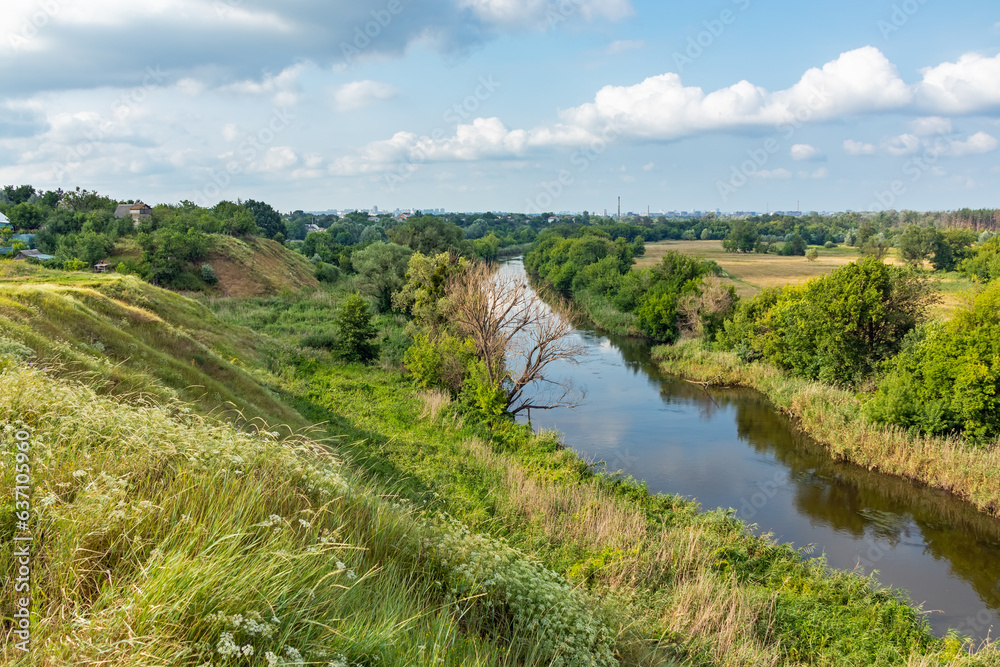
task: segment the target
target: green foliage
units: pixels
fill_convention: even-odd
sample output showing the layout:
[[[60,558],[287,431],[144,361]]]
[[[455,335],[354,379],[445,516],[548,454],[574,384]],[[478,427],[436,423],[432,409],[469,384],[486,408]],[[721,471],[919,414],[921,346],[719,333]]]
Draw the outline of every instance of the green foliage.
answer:
[[[478,239],[474,241],[474,252],[476,257],[485,261],[493,262],[497,261],[499,255],[499,251],[501,243],[499,238],[491,232],[487,237]]]
[[[912,265],[918,267],[930,256],[935,253],[939,240],[939,231],[933,227],[926,227],[922,228],[914,224],[907,226],[899,236],[896,242],[903,260]]]
[[[455,224],[434,216],[419,216],[409,218],[404,224],[393,228],[388,233],[389,237],[394,243],[406,246],[425,255],[435,255],[442,252],[449,252],[457,255],[470,256],[474,253],[471,241],[465,241],[462,229]]]
[[[947,271],[953,271],[972,254],[972,245],[977,239],[976,234],[970,229],[949,229],[938,233],[938,237],[931,263],[936,270]]]
[[[477,410],[488,418],[498,418],[506,414],[508,406],[508,395],[503,386],[494,383],[484,361],[474,357],[468,364],[466,376],[463,381],[461,395],[464,402]]]
[[[336,265],[327,263],[320,261],[315,266],[314,275],[319,282],[330,283],[336,283],[341,277],[341,271]]]
[[[218,277],[212,266],[208,263],[203,263],[200,268],[201,279],[206,283],[210,285],[215,285],[218,281]]]
[[[960,430],[973,440],[995,441],[1000,434],[1000,296],[1000,282],[995,282],[976,297],[972,306],[961,310],[949,321],[929,327],[894,359],[888,363],[885,374],[872,398],[865,406],[866,414],[875,421],[917,428],[926,433],[938,435]]]
[[[393,306],[412,316],[416,323],[436,330],[447,320],[449,307],[445,292],[449,281],[464,274],[469,268],[468,260],[446,252],[431,257],[418,252],[410,257],[406,274],[406,284],[392,296]]]
[[[469,338],[464,340],[446,333],[442,333],[433,338],[427,334],[418,334],[414,336],[414,341],[404,355],[404,364],[420,385],[425,388],[439,388],[447,390],[454,397],[459,396],[471,367],[476,363],[475,346]]]
[[[760,235],[755,224],[745,220],[740,220],[733,225],[732,229],[723,242],[723,248],[728,252],[750,252],[754,251],[760,237]]]
[[[67,271],[80,271],[85,270],[89,266],[87,262],[74,258],[74,259],[65,260],[63,264],[63,269]]]
[[[993,280],[1000,277],[1000,236],[995,236],[987,240],[979,247],[974,255],[961,262],[960,271],[971,278],[986,282]]]
[[[753,299],[741,303],[718,337],[722,347],[736,351],[744,358],[762,358],[798,376],[840,385],[854,384],[872,376],[878,365],[898,352],[904,338],[922,318],[930,301],[929,288],[925,280],[911,270],[888,266],[873,257],[864,257],[804,286],[764,290]]]
[[[268,204],[251,199],[241,203],[253,216],[257,231],[266,238],[271,238],[276,240],[278,234],[282,234],[282,243],[284,238],[285,227],[280,215],[275,209]]]
[[[409,247],[392,243],[375,242],[366,248],[354,252],[351,258],[351,263],[358,276],[358,285],[363,293],[375,299],[378,312],[388,312],[392,307],[392,295],[401,289],[406,281],[406,272],[409,260],[413,252]]]
[[[337,332],[337,345],[336,350],[341,357],[348,361],[368,362],[378,357],[378,346],[373,342],[377,336],[377,331],[373,323],[373,317],[368,303],[360,294],[356,293],[348,297],[343,303],[337,313],[335,321]]]
[[[807,247],[807,242],[797,233],[792,236],[791,240],[787,241],[781,245],[778,251],[778,254],[784,256],[805,256]]]

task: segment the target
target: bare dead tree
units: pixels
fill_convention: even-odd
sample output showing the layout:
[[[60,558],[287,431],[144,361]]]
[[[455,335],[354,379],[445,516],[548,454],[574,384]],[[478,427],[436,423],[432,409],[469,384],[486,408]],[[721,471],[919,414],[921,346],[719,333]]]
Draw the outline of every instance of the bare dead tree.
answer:
[[[463,275],[455,277],[449,284],[448,297],[453,310],[450,318],[461,334],[473,340],[477,355],[485,364],[491,382],[506,391],[508,412],[515,414],[525,410],[578,406],[584,396],[565,380],[556,380],[548,376],[550,364],[562,361],[575,364],[585,352],[585,347],[574,339],[572,326],[564,303],[551,308],[532,291],[524,275],[513,270],[483,263],[471,268]]]

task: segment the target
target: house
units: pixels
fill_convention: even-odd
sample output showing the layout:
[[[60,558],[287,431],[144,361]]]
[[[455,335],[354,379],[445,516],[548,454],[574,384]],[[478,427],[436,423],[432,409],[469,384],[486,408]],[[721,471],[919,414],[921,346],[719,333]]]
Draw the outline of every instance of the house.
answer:
[[[306,224],[306,233],[315,232],[321,232],[325,231],[323,228],[315,224]]]
[[[106,262],[101,262],[94,265],[94,273],[104,273],[108,271],[110,264]]]
[[[0,247],[0,257],[11,255],[12,255],[13,251],[13,247]]]
[[[138,201],[132,204],[119,204],[116,209],[114,216],[116,219],[125,217],[130,214],[136,227],[141,220],[149,218],[152,213],[152,208],[141,201]]]
[[[12,226],[8,218],[1,212],[0,213],[0,227],[4,227],[5,226],[9,227]]]
[[[35,259],[41,261],[49,260],[54,258],[54,256],[42,253],[37,250],[20,250],[14,258],[16,260]]]
[[[10,239],[11,242],[19,241],[25,244],[29,248],[34,247],[34,242],[35,234],[14,234]]]

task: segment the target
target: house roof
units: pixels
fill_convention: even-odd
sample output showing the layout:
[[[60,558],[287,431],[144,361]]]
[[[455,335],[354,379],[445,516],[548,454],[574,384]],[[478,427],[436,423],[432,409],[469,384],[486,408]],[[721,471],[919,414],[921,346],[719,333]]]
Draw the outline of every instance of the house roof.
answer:
[[[132,205],[129,210],[141,210],[150,208],[149,206],[144,203],[140,201]]]
[[[53,259],[54,256],[42,253],[37,250],[20,250],[16,256],[26,258],[32,257],[40,260],[44,260]]]
[[[0,247],[0,255],[8,255],[12,253],[14,248],[10,247]]]
[[[131,204],[119,204],[116,209],[114,215],[115,218],[119,218],[124,217],[130,214]]]
[[[0,214],[0,224],[10,224],[9,220],[1,211]]]

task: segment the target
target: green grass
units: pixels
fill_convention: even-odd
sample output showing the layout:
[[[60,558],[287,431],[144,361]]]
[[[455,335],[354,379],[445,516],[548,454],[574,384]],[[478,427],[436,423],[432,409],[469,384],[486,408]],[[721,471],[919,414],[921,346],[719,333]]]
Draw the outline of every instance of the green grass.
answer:
[[[32,566],[35,651],[29,659],[13,649],[11,619],[0,620],[0,660],[13,664],[198,665],[269,665],[268,652],[291,665],[295,649],[311,664],[410,665],[986,665],[996,662],[993,650],[959,656],[960,641],[935,639],[920,613],[864,577],[830,571],[791,548],[755,535],[724,511],[702,512],[689,500],[650,494],[637,482],[596,474],[555,439],[506,422],[487,423],[443,394],[423,391],[391,365],[345,365],[293,346],[312,327],[321,326],[343,292],[211,303],[212,309],[136,281],[107,279],[93,284],[0,285],[0,323],[7,346],[0,345],[0,572],[12,572],[14,428],[31,429],[35,557]],[[180,367],[191,367],[260,416],[254,425],[210,408],[204,392],[185,397]],[[117,373],[158,383],[142,397],[110,387]],[[191,365],[187,355],[196,348],[221,360],[238,353],[238,363]],[[399,340],[399,323],[388,317],[381,322],[385,340]],[[0,608],[11,609],[13,590],[0,588]],[[36,365],[28,368],[18,345],[33,348]],[[249,646],[240,656],[222,654]]]

